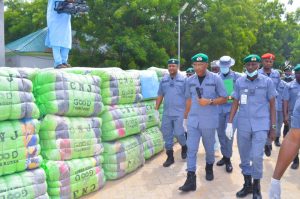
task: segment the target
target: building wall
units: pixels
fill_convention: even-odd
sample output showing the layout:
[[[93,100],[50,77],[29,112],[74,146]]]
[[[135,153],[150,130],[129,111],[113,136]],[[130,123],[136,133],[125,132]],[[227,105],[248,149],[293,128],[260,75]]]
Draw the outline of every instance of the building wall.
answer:
[[[40,68],[52,68],[54,64],[54,61],[52,57],[46,56],[28,56],[18,55],[14,55],[12,56],[6,56],[6,66],[9,67],[21,67]]]

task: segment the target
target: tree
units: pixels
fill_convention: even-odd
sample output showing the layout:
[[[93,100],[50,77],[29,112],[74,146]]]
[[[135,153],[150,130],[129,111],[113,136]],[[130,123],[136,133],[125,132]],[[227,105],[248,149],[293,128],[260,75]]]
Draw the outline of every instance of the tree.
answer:
[[[47,0],[37,0],[30,2],[25,1],[21,0],[8,0],[4,2],[6,7],[5,16],[5,42],[8,43],[25,36],[29,34],[42,28],[46,27],[46,20]]]

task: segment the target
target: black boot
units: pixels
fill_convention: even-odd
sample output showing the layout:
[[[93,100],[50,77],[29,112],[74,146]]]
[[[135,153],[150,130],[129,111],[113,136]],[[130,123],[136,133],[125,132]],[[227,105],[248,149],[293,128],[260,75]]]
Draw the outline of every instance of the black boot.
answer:
[[[186,159],[187,155],[187,145],[186,145],[182,146],[182,148],[181,155],[182,159]]]
[[[167,150],[166,153],[168,157],[167,158],[167,159],[163,164],[164,167],[168,167],[174,163],[173,150]]]
[[[214,179],[213,168],[213,164],[207,164],[206,162],[206,169],[205,167],[206,173],[206,180],[208,181],[212,181]]]
[[[223,158],[217,162],[217,166],[222,166],[226,163],[225,162],[226,157],[224,155]]]
[[[297,155],[293,161],[293,164],[291,165],[291,169],[294,169],[295,170],[299,168],[299,160],[298,153]]]
[[[258,179],[254,179],[253,186],[253,199],[262,199],[262,197],[260,189],[260,180]]]
[[[282,146],[281,145],[280,142],[279,137],[276,137],[275,141],[275,145],[278,147]]]
[[[230,158],[226,158],[226,163],[225,161],[226,167],[226,171],[227,173],[231,173],[233,169],[232,164]]]
[[[266,156],[269,157],[271,156],[271,150],[272,150],[270,145],[265,145],[265,151],[264,151]]]
[[[238,192],[236,194],[237,197],[240,198],[246,197],[247,195],[252,193],[253,192],[252,179],[250,175],[244,175],[244,184],[242,189]]]
[[[184,191],[182,192],[195,191],[196,189],[196,177],[195,172],[188,171],[190,172],[187,173],[187,178],[183,186],[179,187],[179,190]]]

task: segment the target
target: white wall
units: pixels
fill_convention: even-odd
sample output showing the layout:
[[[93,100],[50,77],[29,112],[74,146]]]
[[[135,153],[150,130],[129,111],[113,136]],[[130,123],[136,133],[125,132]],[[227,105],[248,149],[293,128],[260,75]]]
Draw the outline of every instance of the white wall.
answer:
[[[52,57],[44,56],[33,56],[35,57],[29,56],[18,55],[14,55],[12,56],[6,56],[5,61],[6,59],[6,66],[9,67],[21,67],[40,68],[53,68],[54,64],[54,61]]]

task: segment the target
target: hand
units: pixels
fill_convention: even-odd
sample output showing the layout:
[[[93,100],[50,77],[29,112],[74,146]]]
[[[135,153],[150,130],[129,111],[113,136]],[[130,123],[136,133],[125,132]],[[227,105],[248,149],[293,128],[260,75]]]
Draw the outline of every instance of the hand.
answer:
[[[276,138],[276,130],[272,128],[271,128],[269,132],[269,135],[268,135],[271,140],[274,141]]]
[[[271,179],[271,183],[269,191],[269,199],[280,199],[281,197],[281,189],[280,180],[277,180],[273,178]]]
[[[183,127],[185,132],[187,132],[187,119],[184,119],[183,122]]]
[[[232,123],[227,123],[227,127],[225,133],[228,139],[231,140],[233,136],[233,132],[234,134]]]
[[[206,106],[210,105],[210,100],[205,98],[201,98],[199,99],[198,97],[198,103],[202,106]]]

